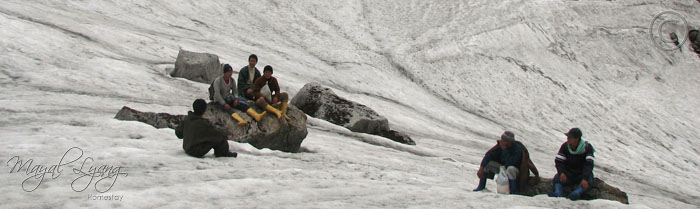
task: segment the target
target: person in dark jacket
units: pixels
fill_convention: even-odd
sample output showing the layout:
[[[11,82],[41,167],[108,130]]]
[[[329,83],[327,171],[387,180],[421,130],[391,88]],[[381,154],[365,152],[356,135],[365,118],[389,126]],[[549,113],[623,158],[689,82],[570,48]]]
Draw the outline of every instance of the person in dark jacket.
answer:
[[[525,145],[521,142],[516,140],[514,143],[518,144],[522,149],[522,160],[519,169],[517,181],[518,189],[517,191],[524,192],[527,188],[527,186],[535,184],[539,179],[539,173],[535,165],[529,156],[529,152]],[[497,144],[487,151],[486,154],[496,151],[501,149],[500,145],[500,141],[497,141]],[[496,173],[490,172],[485,176],[490,179],[493,179]],[[534,177],[529,176],[531,171]]]
[[[272,76],[273,72],[273,68],[269,65],[264,67],[263,76],[257,79],[254,84],[253,91],[254,97],[258,106],[265,109],[269,112],[274,113],[279,120],[283,116],[286,120],[290,120],[286,113],[288,106],[288,94],[284,92],[280,92],[280,87],[276,78]],[[269,89],[270,94],[268,99],[260,92],[266,85]],[[276,104],[279,102],[280,104],[280,110],[269,104]]]
[[[563,197],[563,185],[576,185],[576,188],[567,197],[568,199],[575,200],[579,199],[584,192],[589,189],[593,181],[594,153],[595,151],[592,145],[582,139],[582,131],[578,128],[572,128],[565,134],[567,137],[567,141],[562,144],[555,159],[555,165],[557,172],[553,179],[554,191],[549,193],[549,196],[558,197]]]
[[[227,140],[228,132],[216,129],[209,121],[202,117],[207,107],[206,101],[202,99],[196,99],[193,104],[193,108],[194,112],[188,112],[188,116],[176,127],[175,132],[177,137],[183,140],[183,148],[186,153],[191,156],[201,158],[213,148],[216,157],[237,157],[237,153],[229,151],[229,146]]]
[[[256,79],[261,77],[260,71],[255,67],[258,61],[258,57],[254,54],[251,54],[248,59],[249,62],[248,65],[240,69],[238,76],[238,87],[237,85],[239,96],[250,100],[254,100],[253,89],[253,85]]]
[[[481,162],[477,175],[480,179],[479,184],[473,191],[480,191],[485,189],[487,178],[492,177],[495,173],[499,173],[501,165],[505,167],[509,182],[509,189],[512,194],[517,194],[518,188],[518,179],[522,164],[525,163],[527,167],[532,162],[528,160],[523,163],[523,147],[521,143],[515,141],[515,137],[513,133],[509,131],[505,131],[498,142],[498,148],[489,150],[485,155]],[[529,169],[523,169],[523,172],[529,173]]]

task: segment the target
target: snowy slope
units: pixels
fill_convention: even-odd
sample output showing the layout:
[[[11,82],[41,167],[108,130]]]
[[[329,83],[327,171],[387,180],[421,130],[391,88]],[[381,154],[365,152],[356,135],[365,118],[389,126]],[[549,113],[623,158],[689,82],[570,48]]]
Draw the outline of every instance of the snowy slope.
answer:
[[[659,12],[673,10],[684,16],[691,25],[700,26],[700,2],[689,0],[665,2],[651,1],[370,1],[327,1],[209,2],[187,1],[9,1],[0,4],[0,110],[6,117],[0,118],[0,158],[7,162],[0,175],[1,208],[144,207],[191,207],[392,208],[414,207],[431,208],[698,208],[700,195],[700,152],[692,142],[700,135],[700,60],[688,50],[660,51],[648,40],[649,22]],[[367,105],[388,118],[393,129],[410,133],[418,145],[414,147],[396,144],[378,137],[353,132],[311,117],[308,136],[302,145],[311,152],[293,154],[256,149],[246,144],[231,143],[231,148],[241,153],[237,159],[187,158],[171,129],[156,129],[143,123],[114,120],[113,116],[124,104],[139,110],[185,114],[194,98],[206,98],[206,85],[167,76],[179,49],[218,54],[222,62],[243,67],[250,52],[260,56],[258,66],[273,65],[283,89],[293,95],[307,82],[315,81],[330,87],[340,95]],[[528,147],[543,177],[554,176],[553,157],[564,138],[562,133],[572,127],[581,127],[585,138],[597,148],[595,175],[629,193],[631,206],[604,200],[571,202],[563,199],[498,195],[493,192],[471,193],[477,182],[475,174],[482,155],[503,130],[513,130]],[[49,166],[57,163],[72,146],[84,151],[82,158],[93,157],[92,165],[123,166],[122,173],[108,192],[99,194],[107,180],[98,185],[75,180],[82,161],[65,166],[60,174],[46,174],[42,183],[32,178],[22,187],[26,172],[11,172],[16,157]],[[94,195],[122,195],[121,201],[89,200]],[[23,191],[39,184],[33,192]],[[88,185],[84,192],[73,191]]]

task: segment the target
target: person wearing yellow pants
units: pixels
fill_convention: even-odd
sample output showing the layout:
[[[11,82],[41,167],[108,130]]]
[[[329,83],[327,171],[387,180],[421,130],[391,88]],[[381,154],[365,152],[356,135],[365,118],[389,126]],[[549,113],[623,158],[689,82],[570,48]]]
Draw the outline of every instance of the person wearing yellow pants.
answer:
[[[272,76],[273,72],[272,66],[268,65],[264,67],[263,74],[260,78],[256,79],[253,86],[253,93],[255,97],[256,104],[260,107],[276,115],[279,120],[283,117],[287,120],[291,119],[286,115],[288,104],[288,94],[284,92],[280,92],[280,88],[278,82],[276,78]],[[261,92],[264,86],[268,86],[271,94],[269,98],[266,98]],[[275,108],[270,104],[276,104],[279,102],[280,104],[280,109]]]

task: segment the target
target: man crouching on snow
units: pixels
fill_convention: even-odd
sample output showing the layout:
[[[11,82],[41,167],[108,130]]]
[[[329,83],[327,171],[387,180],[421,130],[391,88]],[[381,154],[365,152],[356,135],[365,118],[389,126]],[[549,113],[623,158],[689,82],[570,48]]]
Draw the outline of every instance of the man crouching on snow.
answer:
[[[588,190],[593,181],[594,153],[595,151],[591,144],[581,139],[582,133],[579,128],[572,128],[565,134],[567,137],[567,141],[562,144],[555,159],[555,165],[557,172],[553,179],[554,192],[549,193],[548,195],[554,197],[563,197],[563,185],[577,185],[575,190],[570,193],[566,198],[573,200],[577,200],[587,190]]]
[[[504,164],[509,182],[509,189],[511,194],[517,194],[518,189],[524,190],[525,187],[529,181],[529,172],[532,171],[535,175],[535,179],[537,179],[539,175],[538,171],[533,162],[530,160],[528,151],[522,143],[518,141],[516,141],[513,133],[509,131],[505,131],[502,135],[496,146],[493,147],[487,152],[482,160],[481,165],[477,173],[480,180],[477,188],[472,191],[480,191],[485,189],[487,177],[493,179],[494,174],[500,172],[500,166]]]
[[[202,117],[207,108],[207,103],[202,99],[196,99],[193,104],[193,108],[194,112],[188,112],[188,116],[176,127],[175,132],[177,137],[183,140],[183,148],[186,153],[191,156],[201,158],[213,148],[216,157],[236,157],[237,153],[229,151],[229,146],[227,140],[227,132],[225,131],[217,130],[209,121]]]

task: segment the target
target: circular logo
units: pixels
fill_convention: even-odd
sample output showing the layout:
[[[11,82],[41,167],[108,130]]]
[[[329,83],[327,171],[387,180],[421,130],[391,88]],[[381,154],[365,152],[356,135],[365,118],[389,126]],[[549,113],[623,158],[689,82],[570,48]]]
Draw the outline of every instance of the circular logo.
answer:
[[[678,49],[688,40],[688,25],[686,20],[678,13],[671,11],[666,11],[658,14],[653,18],[650,24],[649,29],[650,38],[652,42],[657,48],[668,51]]]

